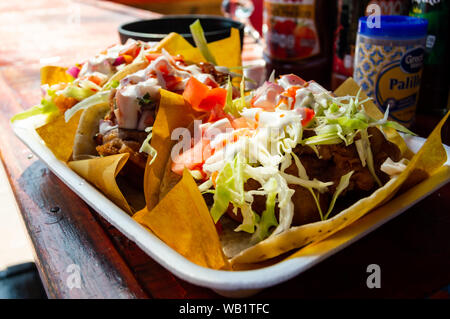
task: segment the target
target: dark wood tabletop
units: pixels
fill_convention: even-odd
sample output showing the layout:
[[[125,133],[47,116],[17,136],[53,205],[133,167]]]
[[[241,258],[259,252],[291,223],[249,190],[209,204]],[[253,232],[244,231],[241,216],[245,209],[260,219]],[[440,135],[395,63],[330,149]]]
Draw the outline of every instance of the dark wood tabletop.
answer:
[[[111,44],[118,42],[117,25],[138,18],[155,17],[154,13],[100,1],[74,1],[36,0],[32,2],[2,1],[0,5],[0,155],[33,246],[40,275],[49,298],[215,298],[220,297],[210,290],[190,284],[176,277],[159,265],[88,206],[63,183],[14,136],[8,120],[12,115],[37,103],[40,98],[39,68],[46,64],[68,65],[85,59]],[[443,187],[401,215],[352,245],[295,278],[259,293],[254,297],[277,298],[318,298],[322,297],[389,298],[425,298],[450,283],[450,184]],[[370,289],[366,287],[367,266],[374,263],[381,266],[381,289]],[[428,134],[439,119],[431,116],[418,116],[416,129],[423,137]],[[74,286],[71,275],[77,268],[81,274],[80,287]],[[450,143],[449,124],[443,130],[445,144]]]

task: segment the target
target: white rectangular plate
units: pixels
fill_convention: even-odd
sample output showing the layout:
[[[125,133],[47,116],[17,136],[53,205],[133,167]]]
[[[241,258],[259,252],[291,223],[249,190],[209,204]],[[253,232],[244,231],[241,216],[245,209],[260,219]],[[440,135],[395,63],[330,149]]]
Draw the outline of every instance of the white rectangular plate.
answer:
[[[175,251],[135,221],[126,213],[107,198],[99,191],[74,172],[63,162],[55,158],[53,154],[45,145],[33,128],[37,124],[27,122],[26,126],[19,122],[13,125],[14,132],[49,168],[55,174],[88,204],[110,223],[136,244],[152,258],[181,279],[197,285],[209,288],[224,296],[233,297],[243,297],[251,295],[262,289],[275,285],[288,280],[310,268],[326,258],[339,251],[401,213],[445,184],[450,181],[450,169],[446,170],[431,182],[427,180],[415,186],[418,196],[415,201],[402,203],[401,208],[392,212],[387,215],[379,210],[375,210],[358,221],[332,236],[324,242],[323,249],[319,249],[305,257],[292,258],[262,269],[243,271],[222,271],[204,268],[191,262]],[[406,137],[405,140],[412,151],[417,152],[426,139],[418,137]],[[339,234],[344,231],[352,235],[344,241],[334,240],[340,244],[329,245],[331,239],[339,238]],[[402,196],[398,196],[384,206],[393,204],[397,201],[402,201]],[[450,148],[446,146],[447,158],[450,158]],[[450,167],[450,161],[447,159],[446,166]]]

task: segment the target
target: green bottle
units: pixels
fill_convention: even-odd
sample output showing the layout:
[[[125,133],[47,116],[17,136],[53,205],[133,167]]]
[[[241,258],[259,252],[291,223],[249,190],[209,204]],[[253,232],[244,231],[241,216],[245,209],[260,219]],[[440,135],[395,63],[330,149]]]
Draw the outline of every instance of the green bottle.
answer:
[[[410,12],[410,16],[420,17],[428,20],[428,35],[426,47],[426,55],[422,77],[421,88],[418,104],[418,113],[442,115],[448,110],[449,88],[450,81],[449,66],[449,0],[412,0],[412,4]]]

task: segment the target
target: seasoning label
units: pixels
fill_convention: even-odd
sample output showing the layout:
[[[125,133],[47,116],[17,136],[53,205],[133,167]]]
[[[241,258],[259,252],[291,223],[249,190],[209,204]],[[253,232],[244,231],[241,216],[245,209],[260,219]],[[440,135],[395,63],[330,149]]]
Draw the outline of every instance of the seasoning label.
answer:
[[[407,126],[411,124],[414,118],[420,85],[421,75],[425,52],[424,46],[417,43],[405,42],[403,45],[396,43],[395,47],[392,43],[377,43],[362,36],[358,36],[354,78],[368,95],[373,98],[377,105],[383,112],[389,107],[389,113],[391,118]]]
[[[277,0],[266,0],[264,3],[264,22],[263,31],[266,42],[268,54],[274,59],[289,60],[297,60],[310,57],[320,53],[320,47],[318,33],[315,21],[315,0],[301,0],[297,1]]]

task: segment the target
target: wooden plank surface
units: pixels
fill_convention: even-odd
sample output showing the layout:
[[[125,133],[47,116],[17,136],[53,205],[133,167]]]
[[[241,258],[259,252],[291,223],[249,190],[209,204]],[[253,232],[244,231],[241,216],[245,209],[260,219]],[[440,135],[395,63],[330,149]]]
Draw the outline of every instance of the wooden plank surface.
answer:
[[[151,13],[103,2],[41,0],[26,4],[0,3],[0,109],[0,154],[35,250],[38,269],[50,298],[213,298],[219,296],[210,290],[195,286],[175,277],[164,269],[85,204],[69,189],[12,134],[8,119],[18,111],[25,109],[39,101],[39,67],[52,59],[58,64],[67,65],[86,58],[118,40],[116,29],[119,24],[133,19],[154,16]],[[408,211],[348,248],[294,279],[262,292],[257,297],[425,297],[450,282],[450,231],[449,199],[450,185],[447,185]],[[377,262],[382,268],[382,289],[368,289],[365,284],[367,275],[366,266]],[[418,132],[426,135],[438,119],[432,118],[419,118]],[[79,267],[81,278],[80,288],[69,287],[75,266]],[[449,124],[444,129],[445,141],[449,142]],[[76,15],[68,20],[68,12],[80,12],[79,21]],[[20,19],[23,23],[15,28],[11,23]]]

